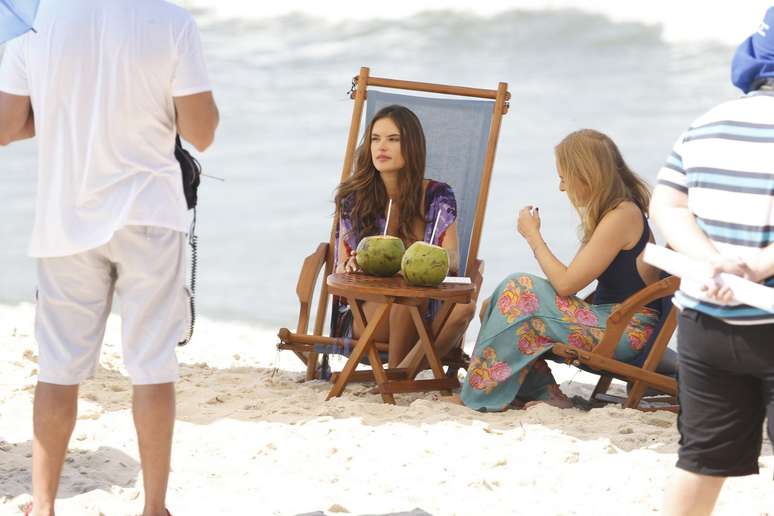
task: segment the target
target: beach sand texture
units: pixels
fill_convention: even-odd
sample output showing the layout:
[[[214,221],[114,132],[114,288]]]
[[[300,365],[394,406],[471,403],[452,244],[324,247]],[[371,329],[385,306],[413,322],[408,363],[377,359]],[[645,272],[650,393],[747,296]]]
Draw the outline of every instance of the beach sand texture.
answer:
[[[461,406],[433,401],[430,395],[399,395],[397,406],[383,405],[367,384],[349,387],[341,399],[323,402],[329,384],[322,382],[301,383],[301,365],[291,353],[276,354],[274,331],[204,319],[199,323],[193,343],[179,352],[181,371],[169,506],[175,515],[254,515],[427,513],[436,516],[564,514],[594,515],[657,514],[675,459],[678,437],[673,413],[647,413],[610,407],[585,412],[541,406],[498,414],[480,414]],[[119,321],[111,316],[98,374],[82,386],[79,414],[61,484],[57,515],[139,515],[142,501],[139,462],[130,410],[130,385],[120,364]],[[0,307],[0,514],[16,514],[30,498],[31,404],[37,369],[33,306]],[[774,464],[770,445],[766,444],[760,476],[730,480],[720,497],[716,514],[751,515],[774,514],[771,480]],[[560,365],[556,373],[571,394],[588,394],[594,377]]]

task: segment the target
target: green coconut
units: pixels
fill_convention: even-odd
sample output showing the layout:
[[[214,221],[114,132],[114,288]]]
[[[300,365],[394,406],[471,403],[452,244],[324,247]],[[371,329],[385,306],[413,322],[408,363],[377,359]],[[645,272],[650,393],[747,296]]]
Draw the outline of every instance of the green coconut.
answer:
[[[398,272],[401,268],[401,262],[405,249],[403,241],[399,238],[392,236],[386,236],[378,235],[363,238],[358,244],[356,252],[356,260],[361,269],[368,274],[386,277],[391,276]]]
[[[402,272],[405,279],[409,284],[416,286],[437,286],[444,280],[448,273],[449,267],[449,259],[447,251],[442,247],[419,241],[414,243],[408,248],[403,256],[401,267]]]

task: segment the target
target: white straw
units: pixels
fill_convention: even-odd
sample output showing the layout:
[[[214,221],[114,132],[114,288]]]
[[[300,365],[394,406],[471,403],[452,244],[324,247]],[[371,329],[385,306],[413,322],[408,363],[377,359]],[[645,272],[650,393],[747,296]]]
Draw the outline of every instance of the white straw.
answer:
[[[387,215],[385,223],[384,234],[386,236],[390,218],[390,216],[392,201],[390,198],[389,201]]]
[[[437,228],[441,213],[440,209],[439,211],[436,218],[436,219],[429,243],[432,245],[434,240],[434,238]]]

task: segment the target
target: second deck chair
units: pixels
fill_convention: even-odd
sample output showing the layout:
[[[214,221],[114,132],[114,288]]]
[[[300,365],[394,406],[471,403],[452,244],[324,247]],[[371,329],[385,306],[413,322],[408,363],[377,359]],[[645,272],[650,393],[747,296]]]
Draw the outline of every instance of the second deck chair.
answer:
[[[400,104],[414,111],[422,123],[427,142],[426,178],[450,183],[455,193],[458,211],[457,220],[460,249],[460,275],[468,276],[480,291],[484,262],[478,259],[478,251],[502,116],[507,112],[509,95],[506,83],[500,83],[496,90],[489,90],[423,83],[371,77],[368,68],[363,68],[353,81],[354,105],[347,149],[341,179],[347,178],[351,173],[356,147],[359,140],[363,111],[367,99],[366,124],[380,108],[393,104]],[[279,333],[280,340],[279,349],[293,350],[307,365],[307,380],[317,377],[318,356],[321,351],[347,347],[348,341],[337,335],[323,335],[329,296],[324,278],[333,271],[335,234],[338,221],[334,220],[329,242],[319,244],[316,251],[305,259],[297,286],[297,293],[301,307],[296,332],[283,327]],[[313,297],[319,274],[324,271],[313,334],[308,333]],[[389,93],[376,88],[423,92],[423,96]],[[371,379],[370,371],[358,371],[353,381]],[[377,343],[377,347],[386,350],[386,343]],[[388,377],[398,372],[387,370]]]
[[[591,396],[591,402],[605,397],[613,378],[621,379],[630,383],[627,398],[621,402],[625,408],[636,408],[642,410],[661,408],[669,410],[676,410],[676,404],[670,400],[665,403],[653,404],[643,400],[646,391],[651,389],[672,397],[677,395],[677,383],[674,376],[656,371],[667,351],[667,346],[676,326],[677,308],[671,303],[671,297],[679,287],[680,281],[677,277],[667,276],[634,294],[622,303],[609,317],[604,337],[598,345],[588,352],[562,343],[553,344],[552,355],[563,361],[601,376]],[[615,349],[622,335],[635,313],[648,304],[658,299],[661,305],[661,316],[650,338],[644,347],[638,360],[632,363],[621,362],[614,358]]]

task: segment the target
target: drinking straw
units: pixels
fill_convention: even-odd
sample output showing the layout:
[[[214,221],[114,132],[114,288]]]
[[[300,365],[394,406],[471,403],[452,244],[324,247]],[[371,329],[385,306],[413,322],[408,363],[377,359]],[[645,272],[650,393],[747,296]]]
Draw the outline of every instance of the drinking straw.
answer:
[[[390,218],[390,213],[391,209],[392,201],[393,200],[389,199],[388,209],[387,214],[383,236],[386,236],[389,222]]]
[[[436,218],[436,219],[429,243],[432,245],[434,240],[434,238],[437,228],[441,213],[440,209],[439,211]]]

